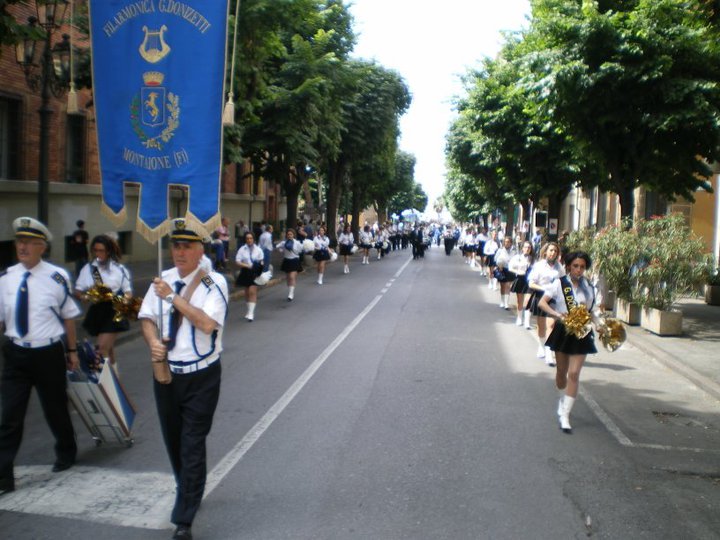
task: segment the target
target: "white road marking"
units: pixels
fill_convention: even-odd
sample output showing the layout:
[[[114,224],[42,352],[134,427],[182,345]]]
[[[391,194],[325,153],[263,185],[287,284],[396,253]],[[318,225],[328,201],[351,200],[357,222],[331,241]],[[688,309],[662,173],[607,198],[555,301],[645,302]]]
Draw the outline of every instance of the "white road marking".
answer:
[[[314,361],[283,395],[248,432],[238,444],[229,452],[219,462],[208,474],[205,496],[209,495],[222,480],[252,447],[298,394],[331,355],[368,314],[382,298],[382,295],[377,295],[365,308],[336,338]],[[396,278],[400,276],[411,260],[411,258],[399,269],[395,276]]]
[[[611,434],[615,437],[618,442],[624,446],[632,447],[636,446],[621,430],[585,389],[582,389],[580,393],[590,408],[596,416]]]
[[[642,448],[667,451],[720,454],[720,450],[689,447],[681,447],[649,443],[636,443],[630,440],[622,431],[602,408],[586,390],[583,389],[579,392],[592,411],[611,434],[621,445],[632,448]]]
[[[16,482],[16,491],[4,495],[0,500],[0,510],[12,511],[97,522],[113,525],[151,529],[171,529],[169,518],[174,499],[175,483],[172,474],[153,472],[135,472],[93,467],[77,466],[63,473],[52,473],[49,465],[39,466],[15,466]]]
[[[136,472],[94,467],[76,466],[65,472],[56,474],[50,473],[50,466],[15,466],[16,482],[16,491],[0,497],[0,510],[68,518],[128,527],[151,529],[172,529],[169,518],[175,495],[175,482],[172,474],[156,472]],[[362,311],[313,362],[285,393],[250,430],[218,463],[208,474],[204,497],[208,496],[252,447],[292,401],[333,353],[383,297],[379,293]],[[408,259],[394,277],[399,277],[412,259]]]

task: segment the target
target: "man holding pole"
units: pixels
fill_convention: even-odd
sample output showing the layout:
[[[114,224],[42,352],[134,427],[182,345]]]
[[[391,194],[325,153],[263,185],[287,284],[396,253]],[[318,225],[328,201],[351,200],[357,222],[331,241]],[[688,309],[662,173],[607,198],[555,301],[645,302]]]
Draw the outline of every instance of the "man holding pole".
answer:
[[[206,480],[206,438],[210,431],[220,392],[222,339],[223,327],[227,312],[228,287],[224,277],[216,272],[206,273],[198,267],[203,254],[202,232],[192,227],[183,219],[175,219],[170,237],[174,267],[162,273],[162,277],[155,278],[145,297],[139,313],[144,337],[150,349],[153,366],[155,399],[164,440],[177,484],[176,499],[171,518],[175,526],[174,539],[192,539],[191,526],[202,499]]]

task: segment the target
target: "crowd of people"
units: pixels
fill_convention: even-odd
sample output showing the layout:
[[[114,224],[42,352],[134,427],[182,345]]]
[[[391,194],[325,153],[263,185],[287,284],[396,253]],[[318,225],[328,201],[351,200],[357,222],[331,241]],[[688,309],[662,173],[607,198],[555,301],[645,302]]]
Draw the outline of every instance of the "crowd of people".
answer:
[[[572,432],[569,416],[578,393],[580,373],[587,354],[597,353],[592,327],[588,326],[585,335],[579,336],[566,330],[565,320],[573,307],[581,305],[587,309],[589,318],[598,332],[606,331],[601,315],[604,310],[602,293],[596,282],[591,282],[584,273],[592,267],[588,253],[563,249],[558,242],[543,242],[536,236],[526,241],[522,233],[505,236],[501,229],[491,230],[469,226],[465,228],[447,228],[444,232],[447,255],[457,245],[466,265],[478,269],[481,276],[486,278],[488,289],[499,291],[499,308],[511,311],[510,293],[515,293],[515,325],[533,330],[532,317],[535,319],[538,345],[535,357],[556,370],[555,382],[560,394],[557,412],[559,426],[565,434]]]
[[[394,223],[363,225],[356,239],[349,224],[342,223],[333,242],[324,223],[301,222],[285,231],[282,239],[274,238],[272,225],[252,231],[239,222],[234,267],[230,264],[229,221],[223,217],[221,226],[210,235],[182,219],[175,219],[169,238],[173,267],[156,277],[144,296],[137,315],[152,358],[155,398],[163,437],[177,484],[177,496],[171,519],[177,526],[173,538],[192,539],[191,526],[200,504],[206,480],[205,440],[210,430],[219,395],[223,328],[229,301],[228,277],[222,272],[233,270],[236,287],[244,290],[247,321],[254,321],[259,287],[268,282],[273,250],[282,253],[281,271],[286,275],[287,301],[294,301],[298,274],[315,265],[318,286],[323,286],[327,265],[341,257],[344,275],[350,274],[351,261],[372,265],[396,251],[412,248],[413,260],[421,259],[430,244],[443,245],[449,256],[457,246],[466,264],[479,270],[491,291],[498,291],[501,310],[515,309],[515,323],[531,331],[531,317],[535,317],[538,341],[537,357],[556,369],[556,384],[561,393],[557,413],[561,430],[571,433],[569,416],[578,392],[579,378],[586,354],[596,353],[592,331],[581,337],[565,330],[564,320],[575,305],[585,305],[599,330],[602,298],[584,275],[592,263],[585,252],[564,253],[559,244],[503,235],[502,230]],[[98,354],[117,370],[114,346],[117,336],[129,328],[128,320],[116,317],[113,299],[133,297],[131,270],[121,263],[122,253],[113,234],[100,234],[90,240],[81,221],[72,239],[77,256],[75,281],[65,269],[42,259],[52,237],[46,226],[33,218],[18,218],[13,224],[18,262],[0,277],[0,321],[7,337],[0,386],[2,413],[0,420],[0,495],[15,490],[13,464],[22,439],[23,423],[31,388],[37,389],[46,419],[56,440],[54,472],[64,471],[75,464],[77,446],[68,411],[66,370],[77,370],[79,365],[74,318],[82,313],[75,300],[89,303],[82,327],[95,338]]]

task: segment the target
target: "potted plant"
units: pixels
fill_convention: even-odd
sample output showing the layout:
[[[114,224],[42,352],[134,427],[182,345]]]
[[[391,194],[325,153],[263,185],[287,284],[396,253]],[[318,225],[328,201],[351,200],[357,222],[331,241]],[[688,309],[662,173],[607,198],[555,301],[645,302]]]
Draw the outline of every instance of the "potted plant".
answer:
[[[628,223],[624,222],[621,226],[612,226],[606,227],[599,231],[593,241],[590,254],[593,260],[593,271],[600,273],[605,282],[607,289],[613,292],[615,297],[615,317],[631,325],[639,325],[640,317],[640,306],[638,302],[638,296],[637,281],[635,276],[638,265],[638,256],[640,252],[640,239],[635,229],[628,228]]]
[[[678,335],[682,333],[682,312],[672,309],[679,297],[695,295],[707,277],[711,257],[705,252],[704,243],[693,235],[680,214],[666,216],[642,220],[637,223],[638,236],[640,240],[640,257],[636,275],[639,294],[638,299],[642,306],[641,315],[641,326],[659,335]]]
[[[715,271],[710,274],[706,283],[704,292],[705,296],[705,302],[709,305],[713,305],[715,306],[720,305],[720,269],[715,269]]]

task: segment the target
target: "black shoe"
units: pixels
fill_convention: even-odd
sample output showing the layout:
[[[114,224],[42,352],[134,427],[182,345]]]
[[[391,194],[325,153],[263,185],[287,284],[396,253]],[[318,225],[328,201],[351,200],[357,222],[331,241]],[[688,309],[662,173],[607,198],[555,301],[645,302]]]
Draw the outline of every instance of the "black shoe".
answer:
[[[191,526],[186,525],[178,525],[173,535],[172,540],[192,540]]]
[[[56,461],[53,466],[51,471],[55,473],[64,471],[70,468],[74,465],[74,462],[70,462]]]
[[[13,477],[6,479],[0,479],[0,496],[1,496],[7,493],[13,492],[15,490],[14,481]]]

